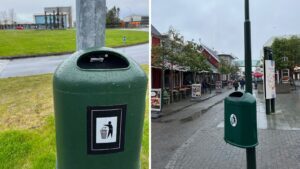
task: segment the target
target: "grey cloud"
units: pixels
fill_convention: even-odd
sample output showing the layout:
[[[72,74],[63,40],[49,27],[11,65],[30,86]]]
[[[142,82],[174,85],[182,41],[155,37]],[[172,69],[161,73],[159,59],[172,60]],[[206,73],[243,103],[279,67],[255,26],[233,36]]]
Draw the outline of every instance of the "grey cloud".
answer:
[[[33,19],[33,14],[42,13],[43,13],[43,9],[44,7],[55,6],[72,6],[73,10],[73,13],[75,13],[75,4],[76,0],[63,0],[65,1],[59,0],[0,0],[0,11],[7,10],[13,8],[14,8],[16,12],[19,19],[32,21]],[[149,5],[148,6],[149,1],[147,0],[107,0],[107,7],[110,8],[113,6],[118,6],[121,10],[120,17],[123,18],[129,15],[133,14],[148,15]]]
[[[186,40],[194,39],[197,43],[199,38],[201,38],[201,42],[204,43],[220,52],[232,53],[241,59],[244,59],[244,30],[243,26],[244,22],[244,0],[192,0],[188,1],[176,0],[170,1],[152,0],[152,23],[162,33],[167,31],[170,25],[179,30],[182,35],[184,35]],[[299,8],[300,4],[300,1],[296,0],[250,0],[250,14],[252,34],[252,58],[258,59],[260,55],[260,51],[263,45],[270,37],[287,34],[300,34],[300,23],[298,22],[300,14]]]

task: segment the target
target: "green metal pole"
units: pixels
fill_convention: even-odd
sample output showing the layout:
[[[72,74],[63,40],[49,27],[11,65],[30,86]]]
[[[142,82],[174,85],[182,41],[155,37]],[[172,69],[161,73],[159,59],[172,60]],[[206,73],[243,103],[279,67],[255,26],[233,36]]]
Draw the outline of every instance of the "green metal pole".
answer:
[[[250,26],[249,7],[249,0],[245,0],[245,15],[244,30],[245,54],[245,70],[246,88],[246,92],[248,92],[252,94],[252,73],[251,49],[251,30]],[[256,169],[256,152],[255,147],[251,147],[253,148],[248,148],[246,149],[247,169]]]
[[[246,92],[248,92],[252,94],[252,71],[251,51],[251,32],[249,14],[249,0],[245,0],[245,17],[244,28],[245,52],[245,70],[246,88]]]

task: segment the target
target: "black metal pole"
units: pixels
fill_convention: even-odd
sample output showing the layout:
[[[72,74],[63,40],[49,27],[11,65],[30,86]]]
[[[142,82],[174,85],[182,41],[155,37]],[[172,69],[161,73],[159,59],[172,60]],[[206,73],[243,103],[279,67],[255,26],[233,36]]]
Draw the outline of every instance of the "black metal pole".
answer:
[[[47,14],[46,10],[45,13],[45,29],[48,29]]]
[[[59,8],[57,8],[57,12],[56,16],[57,14],[56,20],[57,18],[57,28],[60,29],[60,23],[59,18],[60,20],[59,16],[60,18],[59,12]]]
[[[274,98],[270,99],[271,112],[274,113],[275,113],[275,98]],[[273,54],[272,49],[270,49],[269,58],[271,60],[273,60]],[[276,83],[275,81],[275,83],[274,86]],[[275,80],[276,82],[276,79]]]
[[[56,29],[56,21],[55,10],[53,10],[53,28]]]
[[[50,12],[49,17],[49,26],[51,30],[52,28],[52,14]]]
[[[251,32],[249,14],[249,0],[245,0],[245,17],[244,28],[245,52],[245,70],[246,88],[246,92],[248,92],[252,94],[252,73],[251,48]]]
[[[245,51],[245,70],[246,88],[246,92],[248,92],[252,94],[252,73],[251,49],[251,32],[249,12],[249,0],[245,0],[245,14],[244,31]],[[255,147],[251,147],[253,148],[246,148],[246,149],[247,169],[256,169],[256,152]]]
[[[264,47],[264,86],[265,102],[265,108],[266,108],[265,110],[267,115],[269,115],[271,111],[270,110],[270,99],[267,99],[266,96],[266,70],[265,61],[268,60],[269,60],[269,52],[270,52],[268,48],[266,47]]]

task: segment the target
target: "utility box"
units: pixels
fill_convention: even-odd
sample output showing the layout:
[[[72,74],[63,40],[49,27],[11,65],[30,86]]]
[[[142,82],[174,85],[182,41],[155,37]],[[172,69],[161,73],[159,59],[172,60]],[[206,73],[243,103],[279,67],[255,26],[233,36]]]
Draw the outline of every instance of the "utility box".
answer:
[[[225,98],[224,105],[225,109],[224,118],[224,140],[228,143],[235,146],[243,148],[247,148],[254,147],[258,144],[257,135],[257,129],[256,106],[256,99],[249,93],[238,92],[234,92],[229,95],[229,97]]]
[[[146,75],[139,65],[130,58],[123,55],[110,48],[95,48],[76,52],[62,63],[57,69],[54,75],[53,84],[57,149],[57,169],[140,169],[140,154],[145,108],[145,102],[147,86],[147,79]]]

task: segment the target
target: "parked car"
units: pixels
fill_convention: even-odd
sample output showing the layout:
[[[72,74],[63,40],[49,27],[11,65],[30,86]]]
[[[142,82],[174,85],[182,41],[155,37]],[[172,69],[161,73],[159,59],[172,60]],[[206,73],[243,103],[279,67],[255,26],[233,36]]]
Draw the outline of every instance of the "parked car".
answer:
[[[16,29],[19,30],[23,30],[25,28],[22,26],[17,26]]]

